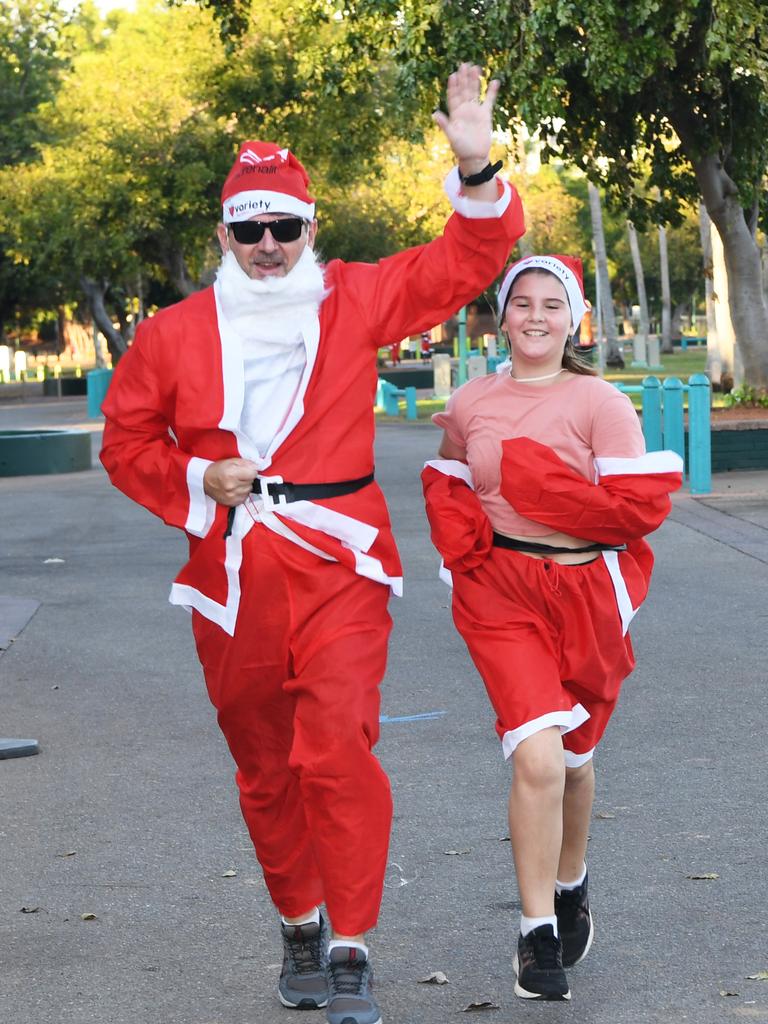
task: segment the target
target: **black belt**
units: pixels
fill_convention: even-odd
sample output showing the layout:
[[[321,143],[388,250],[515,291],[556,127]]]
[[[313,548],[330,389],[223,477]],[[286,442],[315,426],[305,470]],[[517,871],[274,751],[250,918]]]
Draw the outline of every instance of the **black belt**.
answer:
[[[257,477],[253,482],[252,493],[269,496],[273,501],[279,502],[281,498],[287,503],[305,500],[313,500],[337,497],[357,492],[374,481],[374,472],[353,480],[325,483],[296,484],[287,482],[266,482]],[[224,540],[231,534],[236,510],[234,506],[229,509]]]
[[[616,551],[618,552],[626,550],[627,545],[610,545],[598,543],[578,548],[558,547],[509,537],[493,531],[493,546],[524,552],[547,554],[570,554],[586,552]]]
[[[258,477],[253,481],[252,493],[261,494],[265,492],[274,500],[284,498],[286,502],[293,502],[303,500],[313,500],[337,497],[356,492],[374,481],[374,473],[372,472],[366,476],[352,480],[328,483],[295,484],[291,483],[262,482]]]

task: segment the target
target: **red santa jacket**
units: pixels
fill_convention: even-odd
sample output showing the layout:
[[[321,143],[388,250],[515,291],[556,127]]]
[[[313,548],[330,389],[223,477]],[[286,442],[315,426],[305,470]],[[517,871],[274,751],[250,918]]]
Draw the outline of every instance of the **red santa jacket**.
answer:
[[[202,479],[208,462],[241,455],[238,430],[244,395],[243,363],[239,340],[229,331],[218,307],[215,288],[209,288],[141,323],[134,343],[119,364],[103,406],[106,421],[101,459],[113,483],[131,498],[190,536],[190,558],[172,586],[170,601],[198,611],[233,634],[239,604],[242,539],[254,523],[248,508],[238,507],[230,535],[225,538],[228,510],[203,494]],[[373,472],[374,400],[377,382],[376,349],[441,322],[478,294],[498,276],[514,244],[525,229],[518,195],[505,183],[496,204],[470,203],[459,194],[455,170],[445,184],[456,209],[440,238],[370,265],[331,261],[324,274],[327,293],[316,320],[303,332],[308,361],[294,404],[262,463],[260,477],[293,483],[326,483],[360,478]],[[354,571],[401,590],[401,569],[383,496],[376,482],[353,494],[331,499],[282,505],[257,496],[249,506],[264,525],[306,548],[348,565]]]
[[[526,437],[503,440],[501,463],[501,493],[520,515],[563,533],[607,544],[627,544],[626,552],[606,551],[602,554],[611,578],[624,634],[647,593],[653,565],[653,552],[642,538],[659,527],[671,509],[669,494],[681,487],[683,464],[678,454],[668,451],[654,452],[635,458],[595,458],[596,482],[590,482],[566,464],[550,447]],[[481,564],[493,545],[490,523],[474,490],[467,465],[451,460],[428,461],[421,475],[433,542],[442,556],[446,570],[465,572]]]

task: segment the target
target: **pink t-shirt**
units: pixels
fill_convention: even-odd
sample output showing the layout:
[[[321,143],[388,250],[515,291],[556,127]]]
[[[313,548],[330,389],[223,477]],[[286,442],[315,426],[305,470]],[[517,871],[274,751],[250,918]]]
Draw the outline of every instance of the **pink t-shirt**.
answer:
[[[527,437],[549,446],[572,468],[591,482],[595,482],[594,461],[596,457],[635,458],[645,453],[644,439],[637,415],[629,398],[612,385],[595,376],[567,374],[548,385],[537,387],[515,381],[505,372],[472,379],[450,397],[444,412],[433,415],[433,422],[444,429],[452,442],[464,448],[477,494],[494,530],[518,536],[543,536],[552,533],[551,528],[518,515],[500,493],[501,441],[517,437]]]

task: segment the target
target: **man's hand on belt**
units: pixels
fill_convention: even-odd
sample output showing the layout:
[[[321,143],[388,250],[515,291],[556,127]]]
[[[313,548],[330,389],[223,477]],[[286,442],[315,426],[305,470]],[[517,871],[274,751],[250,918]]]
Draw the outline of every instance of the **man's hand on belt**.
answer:
[[[203,478],[204,492],[218,503],[225,506],[236,506],[242,504],[250,494],[254,479],[259,471],[257,465],[248,459],[238,458],[230,458],[213,462],[205,471]]]

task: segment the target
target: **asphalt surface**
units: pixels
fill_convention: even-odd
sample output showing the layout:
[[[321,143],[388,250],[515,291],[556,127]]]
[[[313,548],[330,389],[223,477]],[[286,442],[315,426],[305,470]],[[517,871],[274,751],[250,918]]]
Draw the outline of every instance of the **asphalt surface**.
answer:
[[[434,453],[437,435],[428,425],[382,425],[377,442],[377,473],[387,493],[406,569],[406,597],[393,602],[395,627],[381,710],[390,720],[434,713],[434,717],[383,723],[379,755],[393,782],[396,814],[380,928],[370,939],[385,1024],[446,1024],[471,1004],[488,1000],[499,1009],[477,1010],[478,1020],[498,1023],[576,1020],[590,1024],[720,1024],[733,1020],[768,1020],[768,981],[748,978],[768,970],[764,707],[768,608],[768,473],[718,476],[711,497],[676,499],[673,516],[652,539],[658,562],[650,595],[632,630],[638,661],[597,757],[598,789],[588,858],[597,938],[588,959],[571,972],[572,1003],[530,1005],[514,998],[511,962],[519,909],[504,815],[509,771],[503,762],[483,688],[450,621],[449,591],[436,577],[438,558],[429,545],[418,483],[419,466]],[[275,998],[280,945],[273,912],[238,811],[231,761],[205,695],[185,613],[166,604],[169,584],[184,559],[184,539],[112,489],[101,469],[67,475],[0,479],[0,597],[6,597],[6,641],[0,644],[0,736],[38,738],[40,756],[0,762],[0,1020],[5,1024],[279,1024],[296,1019]],[[0,427],[83,425],[98,442],[100,425],[87,422],[83,399],[0,405]],[[444,987],[418,983],[435,970],[449,976]],[[299,1016],[307,1024],[325,1021],[320,1011]]]

